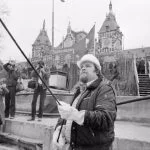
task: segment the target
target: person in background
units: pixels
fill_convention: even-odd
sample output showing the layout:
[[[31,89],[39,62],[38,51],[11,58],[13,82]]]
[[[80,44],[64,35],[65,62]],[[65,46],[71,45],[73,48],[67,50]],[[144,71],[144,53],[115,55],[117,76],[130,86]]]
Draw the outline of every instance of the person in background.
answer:
[[[4,123],[4,117],[5,119],[4,110],[5,108],[3,100],[3,96],[8,93],[9,93],[8,88],[7,90],[6,85],[3,80],[4,79],[0,79],[0,126],[1,128]],[[2,131],[2,127],[0,130],[1,131]]]
[[[18,78],[19,80],[20,74],[18,70],[15,65],[15,62],[13,61],[9,61],[9,62],[3,65],[3,67],[6,71],[7,72],[6,79],[6,87],[8,88],[9,92],[10,93],[5,94],[5,118],[9,118],[10,116],[10,119],[14,119],[15,115],[16,103],[15,97],[16,93],[16,87]]]
[[[77,89],[71,102],[71,105],[61,101],[59,101],[61,105],[58,104],[58,110],[61,117],[58,121],[54,132],[52,141],[54,150],[60,150],[65,148],[69,150],[112,150],[112,145],[114,138],[114,122],[116,118],[117,107],[116,106],[116,97],[115,92],[111,85],[110,81],[105,80],[101,72],[101,66],[98,60],[94,55],[90,54],[85,54],[77,64],[80,70],[80,82],[85,86],[86,83],[86,88],[80,85],[83,89],[81,91],[79,86]],[[60,130],[63,122],[63,127],[61,131]],[[60,136],[59,136],[59,132],[60,132]]]
[[[36,105],[38,96],[40,95],[39,111],[38,117],[38,121],[42,121],[43,114],[44,102],[46,98],[46,87],[42,82],[40,78],[38,76],[35,71],[32,71],[31,73],[31,77],[36,81],[36,85],[37,85],[35,89],[34,90],[33,98],[32,101],[32,105],[31,118],[27,120],[29,121],[33,121],[35,120],[36,110]],[[49,83],[50,71],[47,66],[46,68],[43,61],[39,61],[37,66],[36,69],[40,76],[46,84],[48,87],[49,85]]]

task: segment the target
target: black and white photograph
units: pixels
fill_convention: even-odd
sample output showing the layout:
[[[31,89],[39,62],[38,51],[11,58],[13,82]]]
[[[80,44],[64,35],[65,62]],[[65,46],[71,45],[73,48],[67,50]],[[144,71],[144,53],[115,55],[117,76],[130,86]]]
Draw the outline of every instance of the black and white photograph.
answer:
[[[150,150],[150,0],[0,0],[0,150]]]

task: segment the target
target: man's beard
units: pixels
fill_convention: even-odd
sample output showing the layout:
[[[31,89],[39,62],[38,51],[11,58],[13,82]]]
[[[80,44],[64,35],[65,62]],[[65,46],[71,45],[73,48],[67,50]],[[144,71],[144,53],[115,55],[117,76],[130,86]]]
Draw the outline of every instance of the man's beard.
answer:
[[[88,82],[88,78],[86,74],[85,73],[81,73],[83,74],[80,74],[80,81],[83,83],[87,83]]]

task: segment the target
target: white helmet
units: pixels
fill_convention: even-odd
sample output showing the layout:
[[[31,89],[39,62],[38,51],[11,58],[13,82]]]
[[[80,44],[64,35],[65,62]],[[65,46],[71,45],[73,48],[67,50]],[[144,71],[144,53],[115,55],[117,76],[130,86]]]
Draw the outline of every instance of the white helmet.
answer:
[[[101,66],[99,61],[94,55],[90,54],[87,54],[83,56],[80,60],[81,61],[77,61],[77,65],[80,69],[81,68],[81,64],[84,62],[89,61],[87,62],[91,62],[96,65],[99,70],[101,70]]]

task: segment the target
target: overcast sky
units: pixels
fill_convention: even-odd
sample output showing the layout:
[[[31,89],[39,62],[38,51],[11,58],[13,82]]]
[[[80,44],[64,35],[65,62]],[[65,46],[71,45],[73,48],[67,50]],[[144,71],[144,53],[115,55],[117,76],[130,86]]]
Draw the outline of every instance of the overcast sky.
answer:
[[[46,22],[46,27],[47,32],[51,42],[52,22],[52,0],[0,0],[0,1],[4,1],[7,6],[9,11],[9,15],[4,20],[6,25],[20,46],[27,56],[31,55],[32,49],[32,45],[39,33],[42,28],[44,18]],[[62,41],[62,37],[66,35],[68,23],[71,22],[72,30],[77,31],[83,30],[88,32],[96,21],[96,38],[99,37],[97,33],[102,25],[106,17],[106,15],[109,11],[109,6],[110,0],[67,0],[64,3],[59,0],[54,0],[55,8],[55,47]],[[135,48],[144,47],[150,46],[150,0],[111,0],[112,4],[113,11],[116,17],[117,22],[120,27],[120,29],[124,35],[124,48],[127,49]],[[0,58],[4,61],[10,59],[14,59],[18,61],[23,61],[25,60],[20,52],[10,38],[4,29],[5,28],[0,28],[3,33],[4,39],[1,44],[3,49],[0,50]]]

